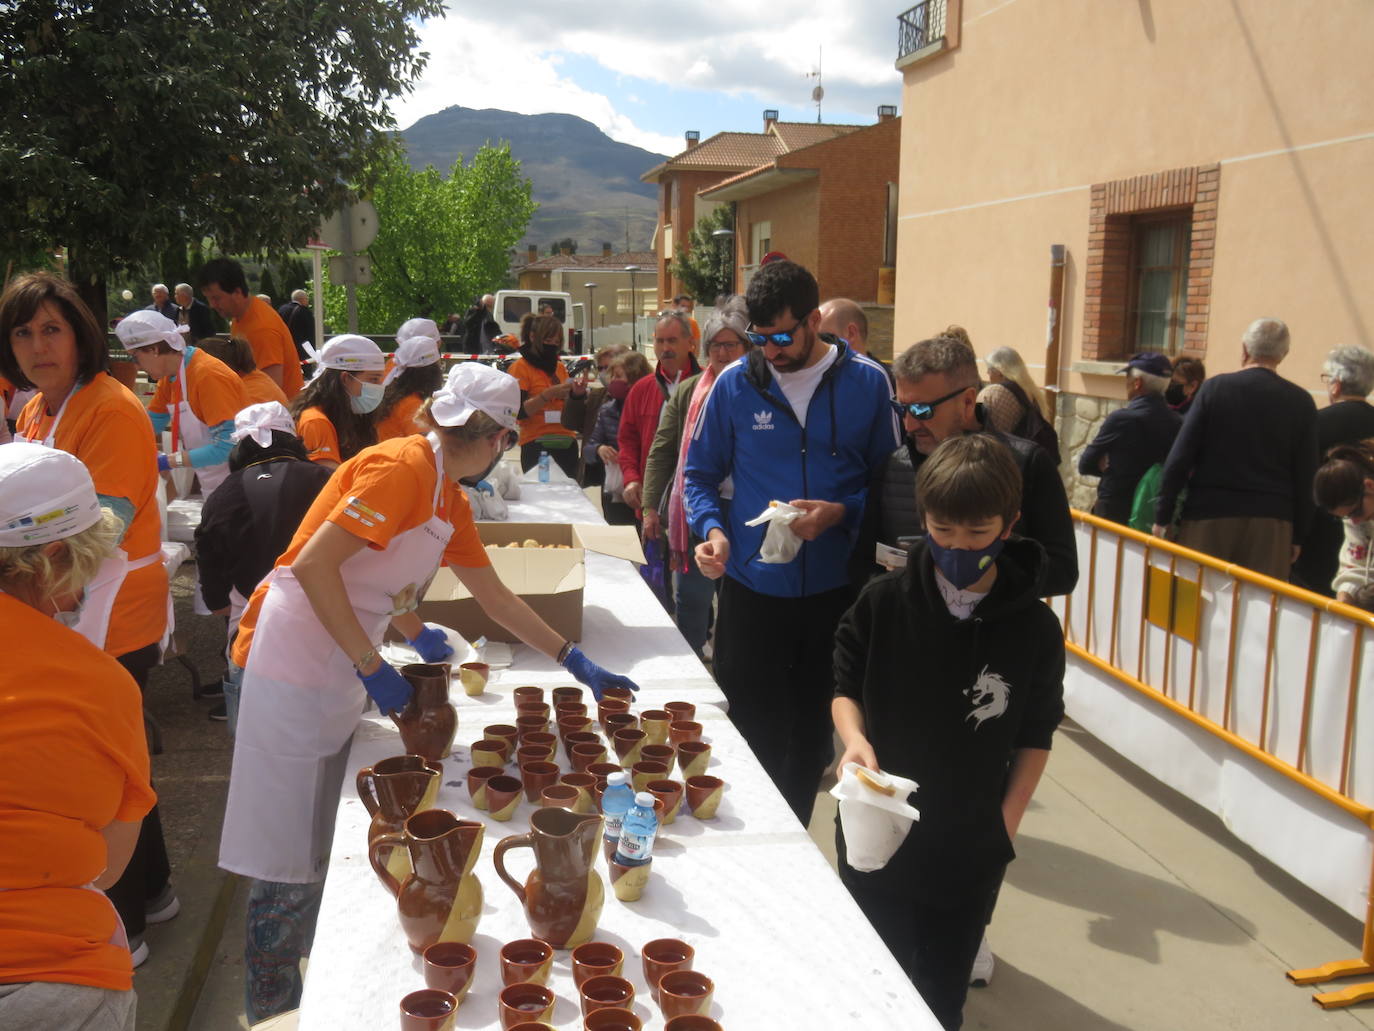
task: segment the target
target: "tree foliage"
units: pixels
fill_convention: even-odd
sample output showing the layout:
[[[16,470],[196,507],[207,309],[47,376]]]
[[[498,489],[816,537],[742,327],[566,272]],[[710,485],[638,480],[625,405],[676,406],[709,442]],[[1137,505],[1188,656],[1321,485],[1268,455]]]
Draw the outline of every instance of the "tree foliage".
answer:
[[[531,199],[531,182],[523,176],[508,144],[482,146],[466,166],[461,155],[446,177],[430,165],[418,173],[410,169],[399,146],[385,153],[370,173],[374,184],[370,198],[378,213],[378,235],[366,251],[372,262],[373,284],[357,288],[359,325],[364,332],[390,333],[407,319],[421,315],[441,322],[449,312],[463,313],[476,297],[500,287],[508,268],[511,248],[520,240],[537,205]],[[326,314],[332,326],[346,325],[344,287],[332,283],[326,290]]]
[[[577,252],[577,241],[571,237],[566,237],[555,241],[550,245],[549,252],[551,256],[561,255],[565,247],[570,255],[575,255]]]
[[[711,304],[717,296],[731,290],[734,270],[735,241],[733,235],[718,238],[712,234],[719,229],[733,229],[735,216],[733,203],[726,203],[719,206],[699,219],[689,235],[688,246],[677,244],[670,272],[683,283],[685,291],[704,304]]]
[[[0,17],[0,212],[0,253],[23,253],[67,245],[73,279],[84,288],[95,286],[108,271],[144,262],[169,246],[213,237],[222,252],[284,254],[303,245],[324,215],[341,206],[387,139],[382,131],[394,125],[386,100],[409,87],[428,56],[417,51],[415,19],[443,14],[443,0],[268,0],[247,4],[216,0],[190,4],[169,0],[17,0]]]

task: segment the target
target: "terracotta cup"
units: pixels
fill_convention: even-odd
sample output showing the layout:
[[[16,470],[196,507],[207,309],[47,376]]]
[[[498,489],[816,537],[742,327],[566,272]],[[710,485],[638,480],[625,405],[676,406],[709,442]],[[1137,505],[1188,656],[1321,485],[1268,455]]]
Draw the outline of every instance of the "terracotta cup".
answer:
[[[665,938],[651,941],[645,944],[640,952],[644,977],[654,999],[658,1001],[658,989],[659,979],[670,972],[692,970],[695,952],[694,948],[685,942],[677,939]]]
[[[544,698],[544,688],[536,686],[517,686],[513,691],[514,702],[517,706],[531,702],[542,702]]]
[[[469,696],[477,696],[483,693],[488,682],[490,674],[490,665],[482,662],[467,662],[459,665],[459,675],[465,694]]]
[[[703,728],[701,723],[688,720],[674,720],[669,727],[669,743],[675,747],[686,741],[697,741],[701,739]]]
[[[460,1001],[449,991],[430,988],[410,992],[399,1001],[401,1031],[451,1031]]]
[[[722,1025],[713,1019],[703,1014],[685,1014],[668,1019],[664,1026],[664,1031],[723,1031]]]
[[[584,692],[582,686],[572,685],[555,687],[552,691],[552,697],[555,704],[562,702],[579,702],[584,700]]]
[[[504,739],[496,738],[483,738],[473,743],[471,750],[471,759],[474,766],[504,766],[510,757],[511,751],[508,744]]]
[[[579,802],[573,811],[580,812],[592,812],[599,811],[596,788],[598,779],[588,771],[565,773],[560,779],[561,784],[575,788],[579,793]]]
[[[520,768],[520,775],[527,801],[538,803],[544,789],[557,783],[561,771],[557,764],[543,760],[524,763]]]
[[[609,698],[622,700],[632,703],[635,697],[634,691],[625,687],[608,687],[603,690],[602,695],[602,699]]]
[[[640,760],[659,762],[670,768],[675,760],[676,754],[675,747],[668,745],[647,743],[642,746]]]
[[[559,718],[574,716],[588,716],[586,703],[581,701],[569,701],[567,702],[560,702],[556,704],[555,710]]]
[[[626,729],[638,729],[638,717],[629,712],[609,714],[604,722],[604,730],[608,737],[613,737],[618,731]]]
[[[483,727],[483,738],[503,740],[507,742],[509,753],[513,754],[517,746],[518,730],[513,724],[495,724]]]
[[[475,970],[477,952],[470,945],[454,941],[440,941],[426,948],[423,953],[423,961],[425,982],[429,988],[450,992],[460,1003],[471,986]]]
[[[658,800],[663,801],[663,811],[661,817],[661,825],[669,825],[674,822],[682,803],[684,792],[684,785],[680,782],[669,779],[661,779],[648,782],[647,789]]]
[[[619,862],[614,857],[614,850],[610,849],[607,856],[608,872],[612,890],[618,900],[625,902],[634,902],[641,898],[647,884],[651,872],[652,860],[641,865],[629,866]]]
[[[689,1014],[707,1014],[711,1006],[714,985],[710,978],[694,970],[677,970],[660,976],[658,1004],[666,1019]]]
[[[574,787],[563,783],[557,783],[543,788],[539,801],[541,806],[553,808],[565,808],[574,812],[590,812],[589,808],[578,809],[584,794]]]
[[[572,971],[575,985],[579,988],[590,978],[603,975],[621,976],[623,972],[624,956],[621,949],[609,942],[592,941],[583,944],[571,951]]]
[[[629,981],[620,976],[603,974],[588,978],[579,987],[582,1012],[584,1017],[596,1010],[606,1008],[632,1009],[634,1000],[634,987]]]
[[[598,791],[604,791],[606,787],[606,778],[610,773],[623,771],[624,767],[616,763],[606,762],[592,763],[584,772],[592,775],[596,778]]]
[[[467,789],[475,807],[482,810],[488,809],[487,793],[486,789],[488,783],[492,778],[503,775],[505,767],[497,766],[475,766],[468,771],[467,778]]]
[[[587,742],[583,741],[572,745],[570,751],[570,764],[575,772],[584,772],[591,764],[605,761],[607,757],[605,746],[599,742]]]
[[[523,792],[521,781],[515,777],[502,774],[491,778],[487,781],[486,790],[488,809],[492,818],[503,822],[509,820],[516,810]]]
[[[557,735],[548,731],[537,731],[524,734],[521,745],[532,746],[538,745],[548,748],[548,757],[551,762],[554,757],[554,752],[558,743]]]
[[[515,759],[517,767],[521,767],[527,763],[537,761],[553,761],[553,754],[547,746],[542,745],[523,745],[516,750]]]
[[[559,718],[557,725],[559,735],[565,743],[571,734],[591,731],[591,719],[585,715],[567,715]]]
[[[586,730],[579,731],[568,734],[565,742],[565,746],[568,750],[574,745],[580,743],[602,744],[602,737],[589,728]]]
[[[604,697],[597,703],[597,717],[603,728],[609,715],[621,713],[628,713],[630,709],[630,702],[624,699],[612,697]]]
[[[643,1022],[632,1010],[617,1008],[597,1009],[586,1015],[583,1022],[583,1031],[643,1031]]]
[[[640,726],[649,736],[651,742],[657,744],[665,744],[668,739],[668,730],[673,718],[666,710],[658,709],[652,709],[640,712]]]
[[[530,982],[542,985],[547,983],[551,969],[554,951],[551,945],[538,939],[529,938],[508,942],[501,948],[499,956],[502,983],[508,985],[524,982]]]
[[[665,779],[669,771],[667,765],[661,762],[649,760],[642,760],[631,767],[633,787],[637,793],[647,790],[648,783],[653,780]]]
[[[528,734],[547,731],[548,727],[547,718],[539,715],[531,714],[516,717],[516,723],[519,737],[522,741]]]
[[[545,985],[527,982],[509,984],[499,995],[499,1015],[502,1028],[507,1031],[531,1022],[537,1025],[550,1025],[555,1002],[554,993]]]
[[[538,716],[547,721],[551,713],[549,703],[540,701],[542,702],[532,702],[519,704],[516,708],[516,713],[517,717],[526,715],[533,716]]]
[[[503,1031],[550,1031],[550,1025],[542,1021],[522,1020],[508,1027],[503,1026]]]
[[[694,703],[682,701],[674,701],[664,704],[663,709],[669,712],[674,721],[695,720],[696,707]]]
[[[699,775],[704,774],[709,764],[711,752],[711,745],[705,742],[697,741],[686,741],[678,746],[676,758],[681,773],[684,779]]]
[[[632,765],[640,760],[640,750],[647,739],[647,734],[642,730],[630,728],[617,731],[612,738],[612,744],[618,758],[622,764]]]
[[[721,800],[725,785],[721,779],[710,775],[696,775],[688,778],[686,782],[686,802],[689,811],[696,818],[701,820],[710,819],[715,816]]]

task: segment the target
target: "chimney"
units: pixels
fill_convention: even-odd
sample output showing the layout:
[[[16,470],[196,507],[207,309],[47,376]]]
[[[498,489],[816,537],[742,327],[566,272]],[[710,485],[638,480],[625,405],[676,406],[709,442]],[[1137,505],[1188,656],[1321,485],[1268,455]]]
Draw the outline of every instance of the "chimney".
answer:
[[[897,109],[896,105],[888,105],[879,105],[877,109],[878,120],[880,123],[894,120],[897,114]]]
[[[527,251],[527,262],[532,264],[538,260],[538,249],[536,244],[529,244]]]
[[[764,133],[768,132],[778,121],[779,113],[777,109],[765,109],[763,113],[764,125]]]
[[[613,253],[612,248],[612,244],[609,242],[602,242],[602,258],[611,258]]]
[[[691,149],[698,145],[700,141],[700,132],[696,130],[689,130],[685,132],[686,149]]]

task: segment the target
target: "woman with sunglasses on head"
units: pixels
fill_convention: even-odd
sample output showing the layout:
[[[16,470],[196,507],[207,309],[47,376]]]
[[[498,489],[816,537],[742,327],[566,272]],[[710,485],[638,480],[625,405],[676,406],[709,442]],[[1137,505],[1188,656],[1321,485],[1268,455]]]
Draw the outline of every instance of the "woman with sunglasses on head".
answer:
[[[397,348],[393,354],[391,368],[383,378],[384,391],[381,403],[376,412],[376,434],[379,442],[394,438],[423,432],[413,419],[424,401],[443,385],[444,376],[440,361],[440,334],[435,321],[423,318],[413,318],[404,323],[396,333]]]
[[[332,337],[318,353],[315,375],[291,404],[291,410],[310,459],[332,468],[377,442],[374,414],[384,396],[385,355],[372,340],[354,333]]]
[[[540,619],[493,571],[460,483],[473,484],[488,476],[516,434],[519,388],[512,378],[477,362],[459,364],[416,417],[429,436],[412,435],[379,443],[340,465],[310,508],[289,546],[249,601],[233,645],[233,661],[244,669],[233,765],[220,852],[221,867],[252,878],[247,916],[247,1003],[250,1024],[299,1004],[299,959],[308,950],[328,860],[340,783],[351,737],[369,696],[384,714],[404,708],[413,689],[378,653],[378,645],[389,622],[429,662],[442,662],[453,654],[442,631],[426,627],[414,612],[441,563],[449,566],[486,613],[529,646],[555,659],[599,699],[607,687],[636,685],[597,666]]]
[[[574,393],[585,394],[585,385],[571,379],[559,358],[564,338],[564,326],[553,315],[542,315],[522,319],[520,357],[506,370],[520,385],[519,439],[522,469],[526,471],[538,463],[541,451],[546,451],[567,475],[575,481],[578,471],[578,455],[575,432],[562,425],[561,415],[565,399]]]

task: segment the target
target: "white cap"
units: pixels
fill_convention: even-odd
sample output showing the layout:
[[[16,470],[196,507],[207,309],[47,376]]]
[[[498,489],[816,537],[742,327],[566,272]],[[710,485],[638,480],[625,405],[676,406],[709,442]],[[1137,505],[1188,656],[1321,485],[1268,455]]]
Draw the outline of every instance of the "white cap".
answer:
[[[264,448],[269,447],[272,442],[272,431],[277,430],[293,435],[297,434],[296,425],[289,412],[280,402],[270,401],[251,405],[236,413],[234,429],[231,435],[233,441],[238,442],[250,436],[258,446]]]
[[[438,362],[440,355],[440,334],[436,323],[432,319],[414,318],[404,323],[396,333],[397,347],[393,355],[393,365],[382,383],[388,384],[406,369],[428,366]]]
[[[189,332],[189,326],[179,326],[170,319],[159,312],[145,309],[133,312],[121,320],[115,327],[115,333],[125,350],[133,350],[165,342],[176,351],[183,351],[186,345],[185,333]]]
[[[433,394],[430,409],[430,416],[441,426],[453,427],[465,425],[475,411],[483,411],[509,430],[518,430],[517,414],[520,404],[520,391],[518,382],[512,377],[480,362],[471,361],[458,364],[450,370],[446,384]]]
[[[635,794],[635,804],[644,808],[653,809],[655,804],[656,799],[654,795],[647,791],[642,791]]]
[[[67,452],[27,442],[17,441],[0,447],[0,547],[28,547],[69,537],[94,525],[101,517],[101,508],[90,473],[81,461]]]
[[[325,343],[319,354],[319,367],[323,369],[334,369],[348,372],[369,371],[382,371],[385,367],[385,356],[376,343],[364,336],[353,334],[344,334],[333,337]]]

